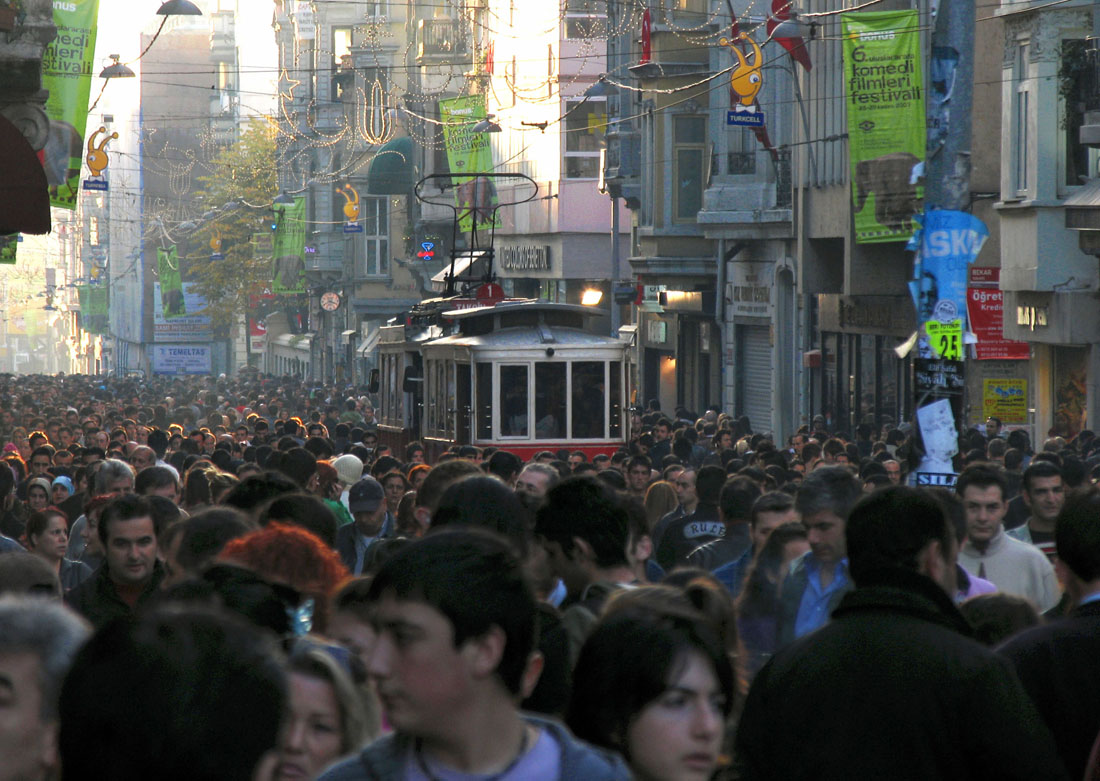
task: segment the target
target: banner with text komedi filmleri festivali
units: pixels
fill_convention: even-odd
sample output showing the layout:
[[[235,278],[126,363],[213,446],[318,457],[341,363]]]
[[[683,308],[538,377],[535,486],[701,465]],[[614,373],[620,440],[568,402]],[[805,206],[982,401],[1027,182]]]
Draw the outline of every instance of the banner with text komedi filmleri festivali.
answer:
[[[912,217],[920,211],[924,188],[917,183],[916,166],[923,161],[925,152],[925,113],[919,41],[919,23],[917,10],[849,13],[842,15],[844,73],[856,242],[862,243],[885,242],[907,240],[913,232]]]

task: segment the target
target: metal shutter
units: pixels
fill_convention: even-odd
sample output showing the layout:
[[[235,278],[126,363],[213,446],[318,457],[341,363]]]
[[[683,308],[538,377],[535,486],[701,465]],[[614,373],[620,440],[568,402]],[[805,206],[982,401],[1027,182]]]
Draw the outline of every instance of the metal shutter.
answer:
[[[739,362],[741,398],[741,413],[748,416],[754,433],[764,432],[769,433],[773,432],[772,417],[773,395],[772,385],[773,367],[772,351],[769,326],[743,326],[738,326],[740,334],[740,348]]]

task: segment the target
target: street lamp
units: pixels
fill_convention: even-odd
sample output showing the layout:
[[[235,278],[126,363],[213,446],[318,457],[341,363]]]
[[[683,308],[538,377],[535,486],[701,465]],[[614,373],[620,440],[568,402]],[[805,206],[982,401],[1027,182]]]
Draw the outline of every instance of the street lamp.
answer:
[[[109,57],[113,62],[102,69],[98,77],[105,79],[118,78],[131,78],[135,77],[135,72],[126,65],[120,62],[120,54],[110,54]]]
[[[166,16],[173,15],[202,15],[202,11],[190,0],[166,0],[157,12],[157,14]]]

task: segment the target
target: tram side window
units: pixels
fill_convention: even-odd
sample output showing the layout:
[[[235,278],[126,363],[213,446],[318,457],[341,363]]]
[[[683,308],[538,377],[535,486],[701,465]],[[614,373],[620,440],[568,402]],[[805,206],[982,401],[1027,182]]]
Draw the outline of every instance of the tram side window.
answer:
[[[500,370],[500,401],[501,437],[529,437],[528,414],[528,367],[524,365],[505,366],[501,365]]]
[[[566,364],[562,362],[542,362],[535,365],[536,416],[535,439],[559,439],[565,437],[566,403]]]
[[[605,361],[579,361],[571,363],[572,379],[572,438],[585,439],[603,438],[605,434],[606,398]]]
[[[622,406],[622,387],[621,378],[622,364],[618,361],[611,361],[610,366],[610,388],[610,428],[609,433],[611,438],[619,438],[623,437],[622,430],[623,411]]]
[[[492,363],[477,363],[476,368],[476,438],[481,439],[492,439],[492,416],[493,412],[492,393]],[[524,413],[527,407],[524,403]]]

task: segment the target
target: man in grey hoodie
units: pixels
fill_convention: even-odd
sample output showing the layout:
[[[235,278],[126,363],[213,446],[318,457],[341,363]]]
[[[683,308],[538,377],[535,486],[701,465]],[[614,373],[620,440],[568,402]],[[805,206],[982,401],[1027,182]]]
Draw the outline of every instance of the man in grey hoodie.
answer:
[[[432,534],[402,550],[386,561],[372,582],[368,598],[375,603],[373,622],[377,637],[367,664],[393,732],[374,742],[357,755],[335,765],[320,777],[321,781],[428,781],[484,775],[500,781],[576,779],[617,781],[631,776],[622,759],[578,741],[560,724],[519,712],[517,702],[532,691],[541,670],[541,657],[535,654],[536,603],[519,561],[507,543],[487,533],[469,530],[446,530]]]

